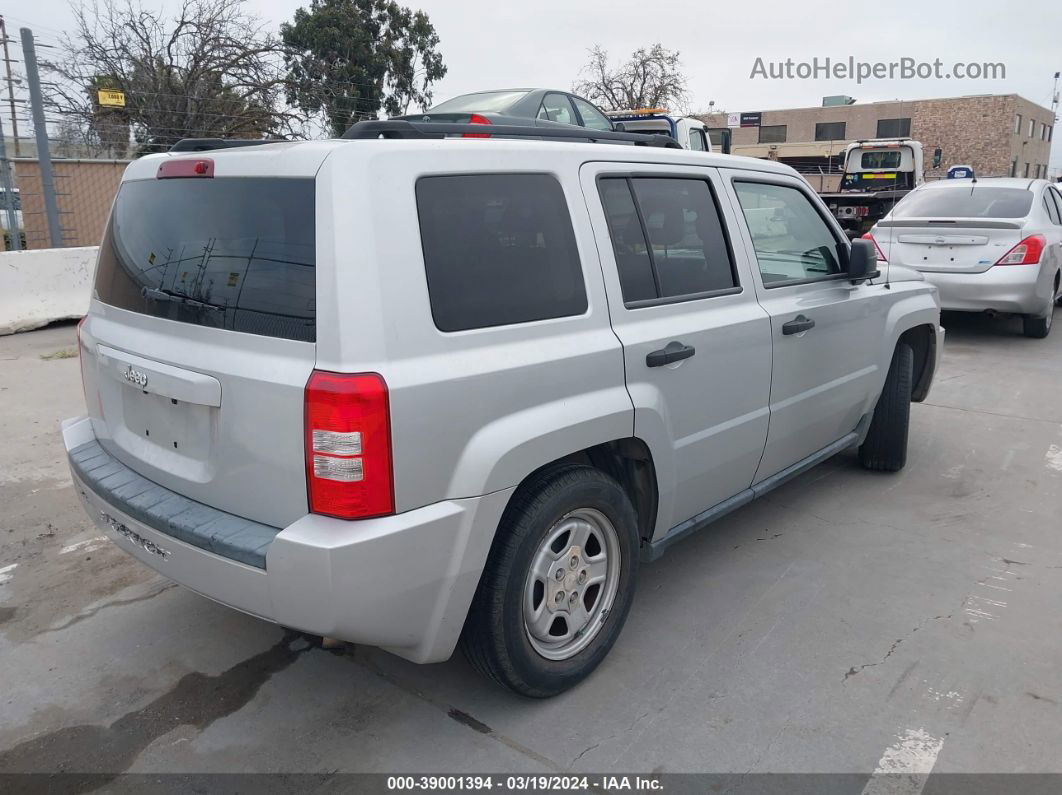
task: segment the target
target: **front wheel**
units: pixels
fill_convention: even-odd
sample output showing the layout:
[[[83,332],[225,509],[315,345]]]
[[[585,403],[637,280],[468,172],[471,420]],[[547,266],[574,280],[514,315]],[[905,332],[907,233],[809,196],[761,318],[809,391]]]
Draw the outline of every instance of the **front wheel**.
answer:
[[[901,342],[896,348],[886,379],[884,387],[875,409],[869,431],[859,450],[859,458],[864,468],[881,471],[899,471],[905,466],[907,453],[914,356],[912,348]]]
[[[574,465],[548,472],[520,488],[506,509],[462,634],[461,647],[475,669],[516,692],[531,697],[548,697],[564,691],[588,676],[606,656],[619,635],[633,599],[637,570],[638,536],[636,515],[624,490],[613,478],[590,466]]]

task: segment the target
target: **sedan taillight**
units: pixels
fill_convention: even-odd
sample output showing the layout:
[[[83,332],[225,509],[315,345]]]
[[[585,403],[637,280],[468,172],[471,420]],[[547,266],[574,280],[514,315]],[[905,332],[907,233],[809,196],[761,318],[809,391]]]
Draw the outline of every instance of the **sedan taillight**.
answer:
[[[1015,265],[1038,264],[1047,244],[1045,236],[1038,234],[1027,237],[1016,245],[994,264],[999,265]]]

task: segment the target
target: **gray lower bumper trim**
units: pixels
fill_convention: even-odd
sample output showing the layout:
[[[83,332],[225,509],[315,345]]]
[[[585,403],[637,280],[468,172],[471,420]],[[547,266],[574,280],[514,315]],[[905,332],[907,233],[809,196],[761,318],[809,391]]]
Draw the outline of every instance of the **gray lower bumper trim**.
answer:
[[[103,500],[154,529],[181,541],[224,557],[262,569],[266,569],[266,550],[280,530],[215,509],[182,496],[148,480],[127,467],[104,450],[97,441],[91,441],[69,452],[71,465],[81,480]]]

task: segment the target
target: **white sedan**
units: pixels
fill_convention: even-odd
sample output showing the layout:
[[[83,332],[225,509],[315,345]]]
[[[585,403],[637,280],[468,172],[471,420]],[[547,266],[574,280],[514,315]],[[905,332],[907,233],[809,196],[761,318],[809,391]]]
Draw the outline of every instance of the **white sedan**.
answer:
[[[1026,337],[1044,338],[1050,331],[1054,307],[1059,298],[1062,263],[1062,191],[1046,180],[1006,178],[950,179],[921,185],[906,196],[864,237],[874,240],[880,262],[907,266],[922,272],[927,280],[938,287],[942,310],[1021,314]]]

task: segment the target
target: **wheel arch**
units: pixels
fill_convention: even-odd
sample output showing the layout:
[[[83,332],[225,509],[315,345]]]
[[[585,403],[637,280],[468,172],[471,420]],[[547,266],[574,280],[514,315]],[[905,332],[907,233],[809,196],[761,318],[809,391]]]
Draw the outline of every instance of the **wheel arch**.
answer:
[[[937,335],[933,326],[929,324],[921,324],[908,329],[899,336],[897,344],[907,344],[912,348],[914,356],[913,370],[914,380],[912,391],[912,402],[922,402],[928,394],[933,378],[937,356]]]
[[[659,502],[658,480],[654,460],[648,445],[639,437],[627,437],[597,444],[572,452],[540,466],[525,477],[517,487],[509,501],[525,487],[568,465],[579,464],[592,467],[606,473],[617,481],[627,494],[638,518],[638,535],[643,544],[651,539],[655,525]]]

